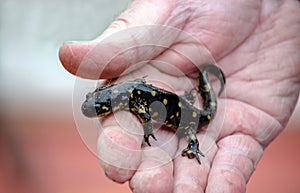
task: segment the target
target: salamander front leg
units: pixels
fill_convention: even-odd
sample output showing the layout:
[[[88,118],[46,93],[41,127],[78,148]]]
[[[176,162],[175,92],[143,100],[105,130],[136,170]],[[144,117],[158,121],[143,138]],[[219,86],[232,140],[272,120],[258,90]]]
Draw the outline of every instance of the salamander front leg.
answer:
[[[153,133],[153,130],[151,121],[146,122],[148,123],[144,123],[143,127],[144,129],[144,139],[146,143],[150,146],[151,146],[150,141],[149,143],[149,138],[151,137],[155,140],[157,140]]]
[[[186,134],[186,138],[187,138],[188,145],[182,152],[182,156],[186,156],[191,159],[196,158],[199,164],[201,164],[200,158],[199,155],[205,157],[203,153],[199,150],[199,143],[195,134],[191,129],[189,129]]]
[[[156,139],[156,138],[153,133],[153,129],[151,119],[151,115],[149,113],[148,109],[144,106],[141,104],[135,103],[133,104],[132,105],[131,112],[132,112],[137,115],[140,119],[143,125],[144,135],[144,139],[146,143],[150,146],[151,146],[150,141],[149,143],[149,138],[152,137],[155,141]]]

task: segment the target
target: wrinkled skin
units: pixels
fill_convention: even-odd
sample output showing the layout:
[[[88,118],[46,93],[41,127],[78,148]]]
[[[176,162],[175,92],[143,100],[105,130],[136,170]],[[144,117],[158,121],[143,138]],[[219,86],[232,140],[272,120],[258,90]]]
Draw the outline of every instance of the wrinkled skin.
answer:
[[[161,165],[156,157],[167,160],[180,153],[187,143],[183,140],[173,139],[165,149],[151,152],[145,152],[142,160],[140,151],[136,152],[131,151],[141,149],[142,136],[135,135],[122,131],[110,116],[103,121],[104,131],[99,137],[99,155],[107,160],[114,156],[120,166],[129,168],[132,170],[123,169],[101,162],[108,177],[117,182],[123,182],[130,181],[130,185],[134,192],[176,193],[191,192],[226,192],[230,193],[245,192],[246,185],[266,147],[284,128],[296,104],[299,95],[300,69],[300,13],[300,2],[295,0],[210,1],[145,0],[143,1],[133,1],[127,10],[97,39],[89,42],[81,43],[65,43],[60,50],[60,58],[63,65],[68,71],[79,76],[89,78],[97,78],[93,72],[99,70],[102,66],[107,65],[99,78],[109,78],[116,77],[126,69],[128,64],[136,63],[140,61],[154,59],[162,60],[175,66],[183,72],[192,73],[196,71],[185,58],[176,56],[172,51],[166,50],[158,55],[158,51],[143,53],[137,51],[121,55],[108,63],[97,58],[104,58],[119,49],[116,42],[102,45],[105,51],[87,56],[90,60],[81,65],[81,70],[77,71],[79,66],[87,52],[93,49],[100,40],[119,30],[141,25],[161,24],[173,26],[185,31],[206,45],[221,68],[224,72],[227,79],[226,94],[221,95],[218,100],[219,104],[218,114],[207,131],[198,133],[200,141],[205,135],[205,143],[210,145],[200,147],[206,155],[201,166],[194,160],[179,156],[167,164]],[[138,70],[131,72],[137,76],[143,71],[163,82],[173,82],[173,87],[179,91],[187,90],[175,83],[181,78],[175,73],[171,73],[162,65],[151,64],[143,66]],[[152,149],[157,145],[174,134],[173,131],[160,130],[156,135],[158,141],[153,143]],[[130,46],[137,46],[147,39],[146,34],[140,34],[139,39],[128,39],[124,42]],[[171,46],[181,49],[187,49],[198,42],[185,42],[184,40]],[[130,116],[134,120],[132,124],[141,129],[139,122],[127,112],[120,112],[121,116]],[[128,149],[113,148],[115,144],[120,144]],[[153,169],[143,170],[152,166],[160,166]],[[161,35],[153,33],[153,37]]]

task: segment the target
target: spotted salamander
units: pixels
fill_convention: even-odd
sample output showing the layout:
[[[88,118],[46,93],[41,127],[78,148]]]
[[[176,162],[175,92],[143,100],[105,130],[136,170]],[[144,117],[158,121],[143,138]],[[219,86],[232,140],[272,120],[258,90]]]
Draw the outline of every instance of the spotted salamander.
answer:
[[[151,137],[156,140],[156,139],[153,133],[152,121],[156,121],[160,122],[166,127],[176,129],[176,133],[178,137],[185,137],[188,143],[187,147],[182,152],[182,156],[188,156],[188,158],[196,158],[199,163],[201,164],[199,155],[204,156],[204,155],[199,149],[199,143],[196,136],[196,132],[211,122],[215,116],[217,109],[217,100],[208,77],[208,73],[215,75],[219,80],[221,84],[219,95],[222,93],[225,83],[225,78],[223,73],[219,68],[214,65],[205,65],[200,70],[198,78],[199,82],[197,91],[203,99],[203,109],[199,110],[193,106],[193,98],[196,98],[194,90],[188,93],[188,97],[181,97],[173,93],[156,87],[150,84],[147,84],[144,79],[139,79],[106,86],[98,88],[93,92],[87,94],[86,99],[82,105],[81,109],[83,114],[88,117],[101,117],[106,116],[116,111],[121,110],[129,111],[139,117],[143,126],[144,132],[144,139],[147,144],[150,145],[149,138]]]

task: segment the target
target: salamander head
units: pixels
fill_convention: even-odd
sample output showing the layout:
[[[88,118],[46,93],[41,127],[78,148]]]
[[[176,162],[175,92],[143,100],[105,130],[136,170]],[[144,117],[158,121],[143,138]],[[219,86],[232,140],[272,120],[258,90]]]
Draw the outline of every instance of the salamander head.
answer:
[[[94,92],[86,94],[86,99],[82,105],[81,108],[83,114],[88,117],[101,117],[109,114],[112,112],[111,101],[111,91],[110,87],[105,87],[103,88],[97,88]]]

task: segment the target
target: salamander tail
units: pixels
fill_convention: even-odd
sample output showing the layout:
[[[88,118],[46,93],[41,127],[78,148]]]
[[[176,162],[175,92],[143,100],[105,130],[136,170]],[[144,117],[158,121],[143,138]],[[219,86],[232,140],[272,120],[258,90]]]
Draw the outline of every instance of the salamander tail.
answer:
[[[220,96],[224,89],[225,84],[226,82],[224,74],[221,69],[216,66],[211,64],[206,64],[208,65],[204,65],[201,69],[201,72],[205,74],[207,74],[203,72],[207,72],[212,74],[216,76],[219,80],[221,84],[220,90],[218,94],[218,96]]]

